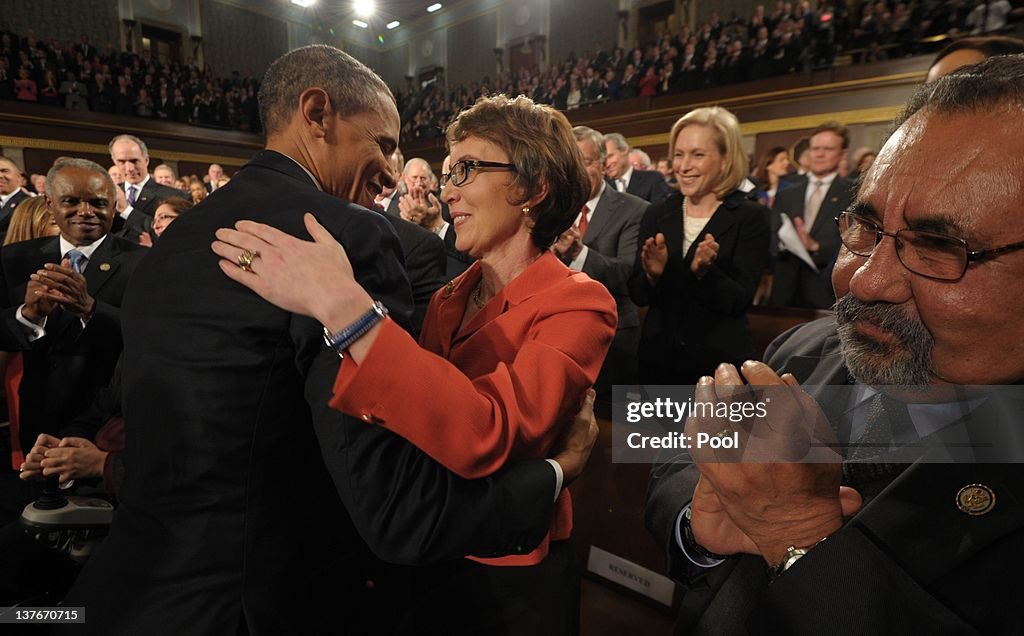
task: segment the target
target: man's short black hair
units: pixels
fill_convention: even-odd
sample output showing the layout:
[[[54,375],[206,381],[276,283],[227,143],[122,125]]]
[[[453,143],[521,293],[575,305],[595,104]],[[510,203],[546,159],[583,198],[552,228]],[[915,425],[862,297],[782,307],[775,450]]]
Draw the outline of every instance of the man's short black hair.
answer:
[[[922,110],[945,114],[966,113],[980,111],[990,112],[999,107],[1012,107],[1018,117],[1024,110],[1024,54],[993,56],[975,65],[965,66],[931,83],[921,86],[907,104],[904,110],[894,123],[893,132],[898,129],[912,116]]]
[[[393,104],[393,98],[386,84],[369,68],[348,54],[332,46],[318,44],[299,48],[287,53],[272,63],[264,76],[258,95],[260,115],[265,131],[269,136],[283,129],[298,106],[298,99],[302,92],[312,87],[320,87],[326,92],[334,109],[343,116],[380,110],[384,104],[383,100],[389,100]]]
[[[980,52],[987,58],[1002,55],[1020,54],[1024,53],[1024,41],[1013,37],[998,35],[991,35],[987,36],[972,36],[959,39],[945,46],[937,55],[931,66],[935,65],[945,57],[958,50],[974,50]]]

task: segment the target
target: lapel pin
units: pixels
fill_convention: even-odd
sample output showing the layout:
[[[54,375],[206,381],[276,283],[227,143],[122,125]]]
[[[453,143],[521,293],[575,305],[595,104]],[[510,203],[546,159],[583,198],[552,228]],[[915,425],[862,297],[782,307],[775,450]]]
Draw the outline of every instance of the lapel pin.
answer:
[[[992,489],[983,484],[969,484],[960,489],[956,497],[957,505],[961,512],[973,516],[978,516],[986,514],[994,508],[995,502],[995,494]]]
[[[112,266],[108,263],[101,263],[99,267],[100,271],[106,272],[110,270]]]

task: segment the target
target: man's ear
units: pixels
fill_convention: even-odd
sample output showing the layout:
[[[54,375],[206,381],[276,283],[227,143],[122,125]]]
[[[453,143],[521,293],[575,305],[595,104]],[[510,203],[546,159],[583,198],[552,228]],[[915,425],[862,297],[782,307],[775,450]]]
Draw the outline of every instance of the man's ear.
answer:
[[[304,124],[314,137],[323,137],[325,128],[329,125],[329,117],[331,109],[330,99],[324,90],[318,87],[310,87],[301,93],[299,97],[299,109]]]

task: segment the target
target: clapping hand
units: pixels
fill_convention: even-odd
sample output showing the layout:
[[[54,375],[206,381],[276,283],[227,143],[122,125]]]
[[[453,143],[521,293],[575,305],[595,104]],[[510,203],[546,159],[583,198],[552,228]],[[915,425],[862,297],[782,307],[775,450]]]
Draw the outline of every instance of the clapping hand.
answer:
[[[770,398],[765,417],[747,418],[740,422],[711,416],[692,416],[686,421],[685,433],[696,441],[699,434],[727,437],[738,436],[740,448],[730,450],[704,446],[690,450],[701,477],[694,495],[692,525],[695,539],[706,548],[718,553],[751,552],[752,545],[771,565],[778,564],[789,545],[810,546],[842,527],[843,517],[854,515],[863,501],[855,490],[840,486],[841,457],[829,444],[834,441],[828,423],[817,404],[802,390],[791,375],[778,376],[769,366],[758,362],[746,362],[741,374],[730,364],[719,365],[714,378],[706,377],[698,384],[695,402],[729,402]]]
[[[642,246],[641,255],[641,262],[648,280],[652,284],[656,283],[664,272],[668,259],[668,250],[665,241],[665,237],[663,233],[658,233],[656,236],[648,238]]]
[[[44,295],[47,299],[62,306],[68,312],[84,320],[89,318],[95,310],[96,301],[88,292],[86,278],[80,273],[74,271],[69,260],[65,258],[59,265],[49,263],[31,277],[33,281],[40,282],[46,289]]]
[[[691,263],[691,270],[697,279],[701,279],[705,275],[717,258],[719,245],[709,232],[698,245],[696,249],[694,257]]]
[[[805,247],[810,253],[814,253],[818,252],[820,248],[820,244],[810,236],[803,219],[798,217],[793,220],[794,227],[798,236]]]

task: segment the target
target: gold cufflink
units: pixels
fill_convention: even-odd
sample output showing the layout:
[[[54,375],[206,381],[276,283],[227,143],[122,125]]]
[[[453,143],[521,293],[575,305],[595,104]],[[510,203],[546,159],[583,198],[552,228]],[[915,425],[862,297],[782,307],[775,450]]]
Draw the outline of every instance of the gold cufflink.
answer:
[[[994,508],[995,502],[995,494],[993,490],[987,486],[982,484],[969,484],[960,489],[956,497],[957,507],[966,514],[973,516],[978,516],[986,514]]]

